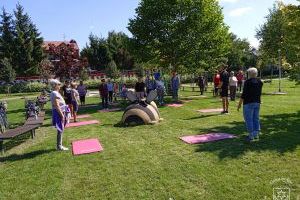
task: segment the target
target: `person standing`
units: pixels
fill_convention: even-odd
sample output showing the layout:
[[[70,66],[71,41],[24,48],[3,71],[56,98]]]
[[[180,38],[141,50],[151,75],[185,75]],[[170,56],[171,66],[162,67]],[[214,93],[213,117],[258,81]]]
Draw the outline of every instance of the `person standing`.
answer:
[[[178,92],[180,85],[179,77],[177,76],[176,72],[173,72],[171,80],[171,88],[173,101],[177,102],[178,100]]]
[[[238,81],[234,74],[234,71],[231,71],[229,80],[230,94],[231,101],[235,101],[236,96],[237,86]]]
[[[99,87],[99,92],[102,102],[102,109],[108,109],[108,89],[105,79],[103,79],[102,78],[101,83]]]
[[[147,92],[147,96],[150,92],[151,91],[156,88],[153,88],[153,82],[150,77],[151,76],[147,75],[145,80],[146,94]]]
[[[119,84],[115,82],[113,82],[114,90],[113,94],[114,98],[114,101],[117,102],[117,97],[119,93]]]
[[[59,90],[60,92],[61,83],[57,80],[53,79],[49,82],[52,88],[52,91],[50,95],[50,99],[52,107],[52,124],[57,130],[57,144],[56,149],[59,151],[65,151],[69,150],[69,149],[63,146],[62,143],[63,134],[66,123],[67,125],[68,117],[68,113],[70,112],[69,108],[66,104],[64,99],[60,93]]]
[[[218,96],[219,94],[220,79],[220,75],[218,71],[217,70],[213,78],[214,86],[214,90],[213,93],[214,91],[214,96]]]
[[[68,105],[71,112],[71,116],[73,112],[72,99],[71,94],[71,90],[70,81],[66,80],[64,86],[61,88],[63,96],[64,96],[65,103]]]
[[[239,92],[242,92],[242,88],[244,77],[243,72],[241,69],[237,74],[238,86]]]
[[[247,130],[249,134],[245,140],[249,142],[259,138],[260,128],[259,111],[260,113],[261,96],[262,92],[263,82],[259,79],[257,77],[258,72],[256,68],[250,68],[247,70],[249,79],[245,81],[242,95],[239,102],[237,109],[239,111],[243,103],[243,114]]]
[[[221,92],[222,103],[223,109],[222,114],[227,114],[229,113],[228,109],[229,105],[228,97],[229,81],[229,73],[227,71],[227,67],[226,65],[223,69],[222,73],[221,74],[220,84]]]
[[[205,83],[206,85],[205,81],[206,83],[204,76],[202,75],[198,77],[198,85],[200,89],[200,94],[203,95],[205,88]]]
[[[163,80],[162,81],[161,77],[157,77],[156,80],[156,85],[155,83],[156,87],[158,100],[159,105],[162,105],[160,106],[164,105],[164,98],[165,88]]]
[[[72,87],[71,92],[73,111],[72,109],[73,113],[72,114],[73,116],[74,122],[77,122],[77,115],[79,104],[79,94],[77,90],[77,85],[74,81],[72,84],[71,82],[71,89]]]
[[[108,80],[107,86],[108,90],[108,102],[111,103],[113,102],[113,97],[114,85],[109,78]]]
[[[140,77],[139,76],[138,81],[135,85],[135,89],[136,95],[138,99],[139,100],[143,99],[145,96],[145,83],[144,83],[142,78]]]
[[[77,90],[79,94],[80,102],[81,105],[85,105],[85,99],[87,91],[86,87],[83,83],[83,81],[80,81],[80,83],[77,87]]]

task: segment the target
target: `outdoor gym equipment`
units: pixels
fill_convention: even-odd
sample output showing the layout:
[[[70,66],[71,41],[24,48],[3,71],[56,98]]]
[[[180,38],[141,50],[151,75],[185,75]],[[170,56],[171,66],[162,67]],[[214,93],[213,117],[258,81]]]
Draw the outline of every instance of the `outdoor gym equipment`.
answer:
[[[127,94],[127,98],[131,101],[131,105],[128,106],[125,111],[122,117],[122,122],[126,125],[137,125],[154,124],[158,123],[161,120],[159,111],[156,104],[153,100],[157,97],[157,92],[156,90],[152,90],[148,95],[146,99],[143,99],[139,100],[136,95],[136,93],[132,91],[128,91]]]

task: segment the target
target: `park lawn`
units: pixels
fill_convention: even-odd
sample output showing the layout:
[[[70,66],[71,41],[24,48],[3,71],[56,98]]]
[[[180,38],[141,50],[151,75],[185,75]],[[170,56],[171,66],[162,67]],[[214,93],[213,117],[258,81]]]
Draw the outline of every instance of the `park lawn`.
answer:
[[[299,99],[300,87],[295,87],[293,82],[284,81],[284,89],[289,95],[276,96],[264,94],[261,112],[262,133],[260,141],[250,144],[244,143],[245,130],[241,111],[236,111],[236,102],[230,103],[230,115],[208,114],[201,114],[194,111],[203,108],[220,108],[219,98],[214,98],[211,93],[207,93],[207,98],[197,98],[180,108],[161,107],[160,111],[164,121],[157,125],[132,127],[126,128],[118,125],[123,112],[103,113],[98,113],[96,108],[81,110],[81,113],[91,114],[93,119],[99,119],[102,124],[66,129],[64,136],[64,144],[69,147],[71,142],[75,140],[89,138],[99,138],[104,148],[104,152],[80,156],[73,156],[71,152],[55,152],[56,132],[50,125],[50,119],[49,110],[44,126],[37,131],[37,137],[32,141],[28,136],[24,136],[18,140],[7,144],[8,149],[4,156],[0,158],[0,199],[139,199],[214,199],[218,200],[225,199],[272,199],[273,183],[280,178],[290,179],[291,199],[295,199],[300,196],[300,103]],[[225,132],[235,134],[239,138],[211,143],[196,145],[188,145],[179,140],[180,136],[208,132]],[[24,100],[9,100],[9,120],[14,125],[21,124],[24,119]],[[276,91],[277,83],[264,85],[264,93]],[[185,91],[180,93],[185,100],[189,96],[198,95],[198,92]],[[98,98],[88,98],[88,103],[98,103]]]

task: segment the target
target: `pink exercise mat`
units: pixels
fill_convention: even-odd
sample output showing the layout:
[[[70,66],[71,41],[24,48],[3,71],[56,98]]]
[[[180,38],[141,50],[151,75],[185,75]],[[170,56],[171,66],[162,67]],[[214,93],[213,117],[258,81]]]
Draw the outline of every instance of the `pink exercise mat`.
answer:
[[[184,136],[180,138],[180,139],[189,144],[193,144],[204,143],[216,141],[220,140],[236,138],[237,137],[231,134],[223,133],[207,133],[209,134],[196,135],[188,136]]]
[[[86,154],[90,153],[99,152],[103,150],[103,148],[100,143],[98,139],[88,139],[84,140],[80,140],[72,142],[73,155],[77,155]]]
[[[197,112],[206,113],[223,112],[222,111],[224,110],[221,108],[218,108],[214,109],[205,109],[197,110]]]
[[[66,128],[75,127],[94,124],[98,124],[101,123],[97,120],[88,120],[90,121],[87,121],[73,122],[66,125]]]
[[[77,115],[77,119],[82,119],[92,117],[90,115],[86,114],[84,115]],[[73,119],[73,117],[70,118]]]
[[[105,109],[101,110],[98,110],[98,112],[106,113],[109,112],[114,112],[119,111],[122,109],[120,108],[111,108],[113,109],[103,110]]]
[[[166,104],[166,106],[171,107],[182,107],[184,105],[182,104]]]

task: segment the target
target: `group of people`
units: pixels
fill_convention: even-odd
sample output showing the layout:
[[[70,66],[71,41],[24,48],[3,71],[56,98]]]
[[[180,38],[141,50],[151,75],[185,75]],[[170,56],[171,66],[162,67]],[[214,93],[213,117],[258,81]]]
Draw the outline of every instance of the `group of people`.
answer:
[[[261,80],[256,77],[258,73],[256,68],[248,68],[248,79],[244,81],[244,76],[241,71],[235,76],[234,72],[228,73],[225,65],[214,77],[214,95],[221,94],[223,109],[222,113],[229,113],[228,108],[229,104],[228,97],[228,91],[230,90],[231,101],[235,99],[235,94],[237,90],[242,91],[242,94],[237,109],[239,111],[243,104],[243,114],[247,129],[249,133],[247,137],[247,141],[251,141],[258,138],[260,130],[259,114],[260,110],[262,88],[263,84]],[[66,81],[63,88],[61,83],[57,80],[54,79],[49,82],[52,88],[52,92],[50,96],[52,107],[52,122],[57,130],[57,150],[69,150],[62,145],[62,137],[64,128],[71,114],[76,122],[79,102],[83,105],[85,102],[85,98],[87,91],[81,80],[79,86],[74,82]],[[165,85],[159,74],[152,83],[151,88],[147,87],[149,77],[146,78],[146,83],[144,83],[143,79],[139,78],[135,86],[135,91],[138,99],[144,98],[152,90],[157,89],[158,101],[161,106],[164,102]],[[114,93],[119,92],[119,86],[108,79],[107,83],[103,78],[99,87],[99,91],[102,101],[102,105],[104,109],[108,109],[108,102],[112,102]],[[180,85],[179,77],[174,72],[171,79],[171,85],[172,97],[176,102],[178,99],[178,92]],[[125,99],[127,89],[124,83],[121,89],[121,93],[125,93]],[[205,84],[204,81],[200,84]]]

